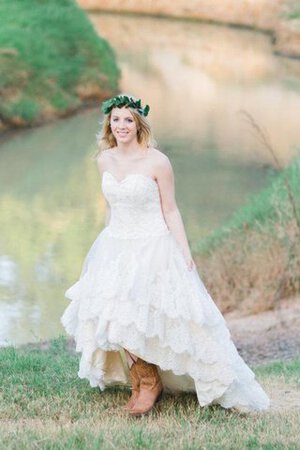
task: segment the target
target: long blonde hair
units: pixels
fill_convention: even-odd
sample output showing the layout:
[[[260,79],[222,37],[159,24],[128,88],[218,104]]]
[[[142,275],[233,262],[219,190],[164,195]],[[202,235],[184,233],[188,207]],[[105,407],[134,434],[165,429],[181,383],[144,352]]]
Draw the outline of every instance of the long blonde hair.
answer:
[[[133,116],[136,123],[137,129],[137,140],[139,144],[143,147],[155,147],[157,144],[154,138],[149,121],[146,117],[141,115],[136,109],[131,107],[127,107]],[[103,122],[101,122],[102,127],[100,132],[97,135],[97,143],[98,149],[94,156],[94,160],[98,157],[101,151],[117,146],[117,142],[111,130],[110,123],[111,115],[111,111],[104,116]]]

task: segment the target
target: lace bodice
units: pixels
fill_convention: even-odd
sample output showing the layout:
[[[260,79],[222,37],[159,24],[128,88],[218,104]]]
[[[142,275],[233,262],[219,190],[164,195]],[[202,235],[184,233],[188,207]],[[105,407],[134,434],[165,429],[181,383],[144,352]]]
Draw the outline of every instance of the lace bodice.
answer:
[[[113,236],[121,238],[144,238],[150,236],[158,236],[169,233],[169,231],[162,212],[158,184],[149,176],[135,173],[127,175],[123,180],[119,181],[108,171],[104,171],[102,178],[102,191],[110,206],[111,210],[110,222],[106,228],[106,232]]]

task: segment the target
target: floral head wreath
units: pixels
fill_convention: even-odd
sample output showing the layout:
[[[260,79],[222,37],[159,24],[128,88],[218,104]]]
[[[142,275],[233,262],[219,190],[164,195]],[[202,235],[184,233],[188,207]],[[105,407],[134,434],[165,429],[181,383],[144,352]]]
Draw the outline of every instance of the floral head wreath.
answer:
[[[124,106],[133,108],[137,110],[140,114],[146,117],[147,116],[150,109],[149,105],[147,105],[143,108],[141,105],[141,99],[135,100],[131,97],[129,97],[125,95],[118,95],[114,97],[107,100],[103,102],[102,106],[102,110],[104,114],[109,114],[112,109],[116,107],[120,108],[124,107]]]

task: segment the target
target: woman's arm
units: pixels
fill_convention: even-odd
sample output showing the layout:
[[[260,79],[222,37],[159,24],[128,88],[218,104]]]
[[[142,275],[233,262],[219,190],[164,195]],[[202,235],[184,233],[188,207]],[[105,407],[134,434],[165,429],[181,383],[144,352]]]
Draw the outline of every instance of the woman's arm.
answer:
[[[107,158],[104,152],[105,151],[101,151],[99,155],[96,160],[99,173],[100,173],[101,177],[103,176],[103,173],[105,169],[106,159]],[[106,227],[109,223],[111,214],[110,206],[105,197],[105,220],[104,222]]]
[[[176,240],[183,254],[189,269],[192,270],[195,266],[191,253],[180,211],[177,206],[175,198],[175,192],[174,173],[170,161],[166,155],[162,155],[157,166],[156,174],[160,192],[162,209],[166,223],[172,234]]]

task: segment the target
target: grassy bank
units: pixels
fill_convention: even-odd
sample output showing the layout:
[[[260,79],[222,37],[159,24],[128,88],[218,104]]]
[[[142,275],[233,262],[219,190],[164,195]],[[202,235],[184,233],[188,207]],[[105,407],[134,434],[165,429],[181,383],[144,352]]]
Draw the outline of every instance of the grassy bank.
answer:
[[[218,229],[194,248],[195,257],[206,284],[214,298],[223,311],[229,311],[235,309],[240,309],[250,312],[257,312],[273,308],[278,302],[280,298],[296,296],[300,291],[300,246],[299,242],[300,200],[300,161],[299,156],[290,166],[278,174],[272,176],[269,186],[260,193],[251,197],[248,203],[234,214],[229,222],[222,227]]]
[[[117,88],[119,73],[113,52],[107,42],[96,34],[85,14],[73,0],[54,0],[50,2],[43,0],[0,0],[0,93],[1,97],[0,112],[1,127],[33,125],[55,117],[64,115],[78,108],[86,101],[100,99],[115,92]]]
[[[299,19],[300,17],[300,10],[296,10],[294,11],[290,13],[289,12],[288,18],[291,20],[295,19]]]
[[[300,11],[299,2],[296,0],[288,0],[287,2],[287,6],[286,10],[287,18],[291,20],[298,19],[300,18]]]
[[[2,448],[19,450],[31,448],[48,449],[125,449],[197,449],[201,448],[214,449],[294,449],[299,447],[298,427],[299,419],[299,410],[291,408],[278,411],[274,408],[265,413],[245,415],[232,411],[228,411],[216,406],[203,409],[199,408],[195,394],[166,395],[152,414],[141,419],[130,418],[119,407],[128,400],[129,392],[124,388],[109,388],[102,393],[97,389],[89,387],[88,382],[77,378],[78,356],[68,352],[65,339],[61,338],[51,342],[48,348],[43,350],[28,346],[20,349],[8,348],[0,349],[0,373],[1,377],[0,398],[0,428]],[[271,395],[280,389],[284,391],[299,390],[300,360],[255,368],[259,380]]]

